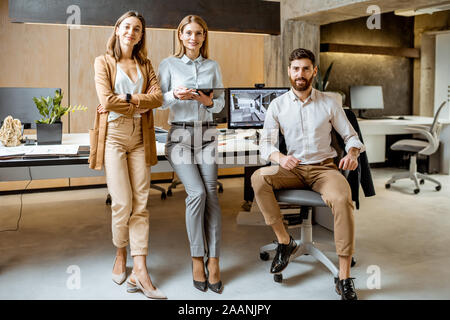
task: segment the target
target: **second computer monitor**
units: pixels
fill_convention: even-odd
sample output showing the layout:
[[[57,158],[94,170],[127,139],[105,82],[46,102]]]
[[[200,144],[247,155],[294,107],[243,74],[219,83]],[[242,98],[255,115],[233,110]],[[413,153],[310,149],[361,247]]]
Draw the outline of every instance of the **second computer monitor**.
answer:
[[[15,87],[0,87],[0,124],[9,114],[15,119],[20,120],[25,129],[35,129],[36,125],[35,121],[42,118],[33,100],[33,97],[41,98],[41,96],[46,97],[50,96],[54,97],[56,89],[61,92],[61,88],[37,88]]]
[[[290,88],[230,88],[228,91],[228,101],[229,105],[228,116],[228,128],[233,129],[244,128],[262,128],[264,124],[265,115],[270,104],[275,98],[287,92]]]
[[[354,109],[366,110],[371,109],[384,109],[382,86],[350,86],[350,92],[351,108]]]

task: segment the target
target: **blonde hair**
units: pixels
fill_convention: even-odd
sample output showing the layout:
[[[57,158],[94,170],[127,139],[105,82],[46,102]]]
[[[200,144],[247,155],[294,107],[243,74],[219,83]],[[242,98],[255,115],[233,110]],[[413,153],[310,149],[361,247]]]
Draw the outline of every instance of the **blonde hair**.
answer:
[[[180,40],[180,35],[183,31],[186,25],[194,22],[198,24],[202,27],[204,34],[205,39],[200,49],[200,53],[203,58],[207,59],[209,55],[208,50],[208,28],[206,23],[200,16],[194,15],[188,15],[182,19],[177,29],[177,35],[178,43],[177,50],[175,54],[176,57],[181,58],[185,54],[186,50],[181,39]]]
[[[107,54],[113,57],[118,61],[121,59],[122,54],[119,42],[119,38],[116,34],[116,31],[122,22],[124,20],[129,17],[135,17],[139,19],[142,25],[142,35],[141,39],[134,47],[132,53],[132,57],[137,59],[138,63],[142,65],[146,63],[147,57],[146,41],[145,28],[145,20],[142,15],[135,11],[129,11],[125,13],[116,21],[113,32],[109,39],[107,43]]]

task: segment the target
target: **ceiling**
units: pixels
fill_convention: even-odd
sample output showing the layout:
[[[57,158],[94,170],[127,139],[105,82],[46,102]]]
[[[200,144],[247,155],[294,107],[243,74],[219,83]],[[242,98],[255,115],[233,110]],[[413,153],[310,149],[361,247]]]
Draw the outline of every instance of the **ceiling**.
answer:
[[[358,0],[340,1],[335,3],[329,0],[315,0],[315,8],[305,8],[305,6],[295,8],[296,3],[288,0],[280,3],[288,7],[283,10],[286,14],[286,18],[305,21],[315,24],[321,25],[368,16],[375,12],[368,10],[370,6],[377,5],[381,13],[403,10],[411,10],[419,14],[432,13],[431,8],[435,7],[434,10],[446,10],[450,9],[450,1],[446,0],[373,0],[363,1],[365,0]],[[323,6],[318,6],[319,1],[323,3]],[[441,7],[436,9],[436,6]],[[304,14],[301,12],[308,12]]]

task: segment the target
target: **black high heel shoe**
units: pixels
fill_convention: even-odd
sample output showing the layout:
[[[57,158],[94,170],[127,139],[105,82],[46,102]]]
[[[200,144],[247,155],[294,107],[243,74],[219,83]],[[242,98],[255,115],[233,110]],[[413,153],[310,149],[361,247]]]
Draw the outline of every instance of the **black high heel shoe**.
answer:
[[[207,289],[207,281],[197,281],[193,279],[193,286],[197,289],[203,292],[205,292]],[[192,269],[192,273],[193,271],[193,261],[191,265]]]
[[[223,284],[221,280],[220,280],[216,283],[212,284],[210,283],[208,278],[209,278],[208,264],[209,258],[208,258],[205,264],[206,268],[207,286],[210,289],[214,292],[220,294],[222,293],[223,289]]]

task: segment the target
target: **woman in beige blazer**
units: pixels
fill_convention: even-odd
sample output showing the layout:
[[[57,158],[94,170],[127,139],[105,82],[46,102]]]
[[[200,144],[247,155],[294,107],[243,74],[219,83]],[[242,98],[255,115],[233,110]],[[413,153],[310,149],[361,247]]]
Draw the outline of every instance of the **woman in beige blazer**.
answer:
[[[150,166],[157,163],[156,145],[152,110],[162,105],[162,94],[150,61],[147,57],[145,41],[145,20],[139,13],[131,11],[121,16],[117,21],[107,45],[107,54],[95,58],[95,85],[100,104],[97,109],[95,127],[91,134],[90,168],[100,170],[104,164],[108,190],[112,199],[112,232],[113,244],[117,249],[112,274],[113,281],[120,285],[127,279],[126,270],[127,247],[129,244],[133,260],[133,271],[127,281],[128,292],[140,289],[148,298],[167,298],[162,292],[153,285],[147,270],[146,259],[148,250],[149,214],[146,208],[150,185]]]

